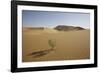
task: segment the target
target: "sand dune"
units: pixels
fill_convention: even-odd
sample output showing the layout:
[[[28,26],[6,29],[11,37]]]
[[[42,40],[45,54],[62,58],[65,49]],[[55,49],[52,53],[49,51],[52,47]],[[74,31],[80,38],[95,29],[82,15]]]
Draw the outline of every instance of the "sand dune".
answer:
[[[59,31],[52,29],[47,29],[49,28],[41,30],[37,29],[34,30],[30,29],[32,30],[25,28],[23,28],[22,45],[22,61],[25,62],[43,61],[48,61],[63,60],[69,60],[84,59],[89,59],[90,57],[90,30],[86,30],[70,31]],[[51,46],[49,45],[48,40],[50,40],[54,42],[52,43],[56,45],[55,46],[52,51],[47,51],[50,50]],[[28,55],[32,53],[33,53],[33,55]],[[34,52],[36,56],[35,58],[34,56]],[[38,54],[38,52],[39,52],[41,53]],[[39,58],[38,56],[39,55]]]

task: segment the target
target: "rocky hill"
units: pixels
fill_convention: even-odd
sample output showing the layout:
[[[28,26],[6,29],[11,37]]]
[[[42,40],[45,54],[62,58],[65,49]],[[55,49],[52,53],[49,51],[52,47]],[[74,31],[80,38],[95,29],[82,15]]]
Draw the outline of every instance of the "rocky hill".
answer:
[[[63,25],[59,25],[54,28],[55,29],[60,31],[64,31],[77,30],[85,30],[85,29],[81,27],[69,26]]]

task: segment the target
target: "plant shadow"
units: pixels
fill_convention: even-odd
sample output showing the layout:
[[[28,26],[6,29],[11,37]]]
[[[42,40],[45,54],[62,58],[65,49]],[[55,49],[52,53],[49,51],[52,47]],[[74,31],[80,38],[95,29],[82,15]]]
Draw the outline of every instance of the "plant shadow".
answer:
[[[47,49],[49,50],[45,50],[33,52],[27,55],[30,56],[31,56],[35,58],[40,57],[41,57],[48,54],[52,51],[54,51],[54,49]]]

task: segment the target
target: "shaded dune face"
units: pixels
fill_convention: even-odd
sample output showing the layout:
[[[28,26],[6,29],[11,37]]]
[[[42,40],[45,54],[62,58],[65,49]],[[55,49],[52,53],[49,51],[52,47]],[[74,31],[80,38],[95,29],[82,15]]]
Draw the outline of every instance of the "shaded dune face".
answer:
[[[58,31],[54,29],[42,29],[44,30],[36,29],[30,29],[32,30],[25,28],[23,28],[22,45],[22,61],[25,62],[30,62],[45,61],[49,61],[66,60],[74,60],[85,59],[89,59],[90,57],[90,30],[84,30],[70,31],[66,32],[68,31]],[[49,40],[51,40],[51,44],[50,46]]]

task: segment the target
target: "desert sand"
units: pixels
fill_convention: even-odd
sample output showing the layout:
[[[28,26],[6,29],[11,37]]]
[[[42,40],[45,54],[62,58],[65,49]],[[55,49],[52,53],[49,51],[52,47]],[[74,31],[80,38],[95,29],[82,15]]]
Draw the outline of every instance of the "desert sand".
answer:
[[[35,29],[23,28],[22,43],[22,61],[25,62],[30,62],[45,61],[51,61],[66,60],[73,60],[88,59],[90,58],[90,30],[85,30],[69,31],[58,31],[54,29],[47,29],[49,28],[41,29]],[[51,40],[53,45],[54,45],[53,49],[51,51],[50,49],[51,47],[49,43],[49,40]],[[36,55],[37,53],[41,53],[37,55]],[[35,55],[37,56],[34,56]]]

